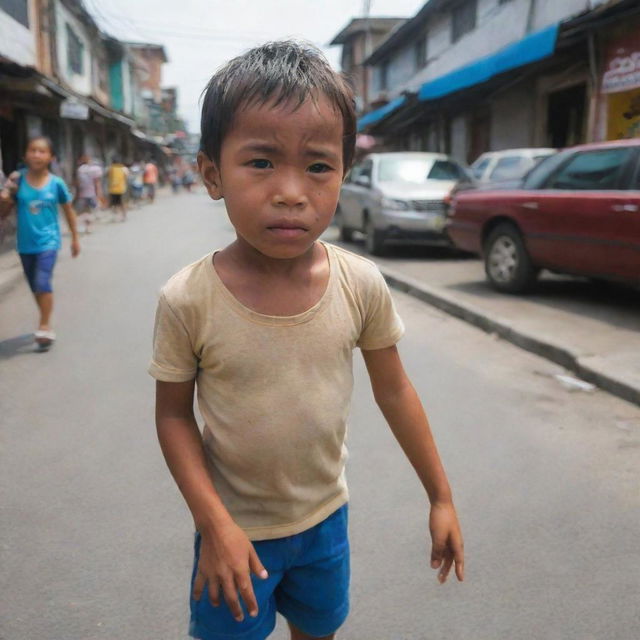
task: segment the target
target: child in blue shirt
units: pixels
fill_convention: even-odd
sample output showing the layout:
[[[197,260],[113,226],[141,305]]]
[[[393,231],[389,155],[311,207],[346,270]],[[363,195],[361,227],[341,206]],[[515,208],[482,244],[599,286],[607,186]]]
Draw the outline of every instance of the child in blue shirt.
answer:
[[[76,215],[71,204],[72,197],[64,181],[50,172],[50,165],[54,157],[52,143],[48,138],[40,136],[31,139],[28,143],[25,155],[26,169],[12,174],[0,193],[0,216],[7,217],[15,204],[17,219],[17,250],[20,256],[25,276],[34,295],[40,312],[40,322],[34,338],[40,348],[49,348],[55,339],[55,333],[51,330],[50,318],[53,306],[52,276],[57,254],[61,247],[61,236],[58,218],[58,207],[62,206],[71,235],[71,253],[74,258],[79,254],[80,248],[76,226]]]

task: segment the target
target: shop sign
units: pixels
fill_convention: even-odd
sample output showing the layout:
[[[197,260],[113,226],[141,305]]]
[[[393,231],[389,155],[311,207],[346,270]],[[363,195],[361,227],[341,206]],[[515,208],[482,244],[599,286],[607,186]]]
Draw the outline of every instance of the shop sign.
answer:
[[[605,70],[602,83],[602,92],[607,93],[612,93],[624,91],[640,87],[640,45],[638,41],[638,36],[635,34],[619,40],[611,47],[605,60]]]
[[[60,116],[63,118],[83,120],[87,120],[89,117],[89,106],[74,99],[65,99],[60,105]]]

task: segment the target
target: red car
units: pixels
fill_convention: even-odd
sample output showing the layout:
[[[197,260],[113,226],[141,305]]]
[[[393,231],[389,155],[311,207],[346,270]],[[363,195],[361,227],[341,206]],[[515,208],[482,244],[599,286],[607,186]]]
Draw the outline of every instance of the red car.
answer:
[[[533,284],[540,269],[640,285],[640,138],[602,143],[588,144],[567,149],[545,159],[530,171],[520,183],[499,188],[461,191],[453,196],[447,228],[450,238],[457,247],[483,255],[487,278],[496,289],[507,292],[522,292]]]

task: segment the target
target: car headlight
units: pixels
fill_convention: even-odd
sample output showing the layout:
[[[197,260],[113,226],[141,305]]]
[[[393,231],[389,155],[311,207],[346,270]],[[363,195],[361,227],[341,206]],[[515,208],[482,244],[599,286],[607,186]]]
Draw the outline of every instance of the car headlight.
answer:
[[[409,203],[403,200],[393,199],[387,198],[383,198],[381,203],[383,209],[402,211],[406,211],[410,209]]]

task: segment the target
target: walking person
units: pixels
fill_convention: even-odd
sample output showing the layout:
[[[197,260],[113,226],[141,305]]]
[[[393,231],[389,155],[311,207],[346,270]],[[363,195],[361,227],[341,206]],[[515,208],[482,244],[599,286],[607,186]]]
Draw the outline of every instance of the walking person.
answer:
[[[118,210],[120,213],[120,221],[125,223],[127,215],[126,195],[128,182],[127,178],[128,174],[128,170],[122,163],[118,157],[115,157],[109,167],[107,176],[108,184],[108,188],[111,210],[114,218]]]
[[[291,42],[276,42],[259,47],[231,61],[211,78],[202,101],[200,174],[211,199],[223,201],[237,236],[234,242],[182,269],[162,288],[157,309],[150,372],[156,379],[156,426],[165,459],[192,513],[197,533],[191,587],[191,636],[203,640],[265,640],[274,628],[277,610],[287,619],[292,640],[332,639],[349,611],[348,493],[345,480],[346,422],[352,390],[352,350],[362,350],[377,404],[423,484],[430,501],[431,564],[443,584],[454,564],[458,579],[463,580],[463,544],[451,492],[423,407],[405,372],[396,347],[404,329],[382,275],[372,261],[319,240],[335,212],[342,183],[354,156],[356,124],[353,92],[316,49]],[[202,435],[196,422],[193,406],[195,386],[205,425]],[[384,492],[383,479],[372,476]]]
[[[71,256],[76,258],[81,250],[76,225],[76,214],[71,204],[72,196],[64,181],[49,170],[55,155],[51,141],[45,137],[34,137],[28,143],[25,154],[26,169],[12,173],[0,194],[0,215],[7,216],[15,206],[17,219],[17,250],[20,256],[25,276],[37,303],[40,315],[38,328],[35,334],[35,340],[40,349],[46,350],[52,345],[56,337],[51,324],[53,301],[52,277],[57,255],[61,247],[61,235],[58,217],[58,206],[62,207],[71,236]]]
[[[158,169],[156,165],[153,161],[149,160],[145,165],[144,169],[143,180],[146,191],[147,198],[150,203],[153,203],[155,199],[156,188],[158,180]]]
[[[129,167],[129,186],[133,205],[140,208],[143,194],[143,181],[142,177],[143,171],[141,164],[137,161]]]
[[[78,216],[79,230],[84,233],[91,233],[91,224],[94,218],[95,212],[99,202],[103,202],[102,181],[103,173],[101,167],[92,162],[89,154],[83,154],[79,159],[75,177],[76,196],[74,204],[76,212]]]

